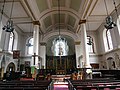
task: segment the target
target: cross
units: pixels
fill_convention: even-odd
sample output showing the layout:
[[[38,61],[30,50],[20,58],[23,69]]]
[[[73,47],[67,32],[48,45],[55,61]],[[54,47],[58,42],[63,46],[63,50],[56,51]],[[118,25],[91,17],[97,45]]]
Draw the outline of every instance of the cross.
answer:
[[[35,55],[37,54],[35,52],[33,56],[32,54],[34,62],[33,65],[35,65],[35,57],[39,55]]]

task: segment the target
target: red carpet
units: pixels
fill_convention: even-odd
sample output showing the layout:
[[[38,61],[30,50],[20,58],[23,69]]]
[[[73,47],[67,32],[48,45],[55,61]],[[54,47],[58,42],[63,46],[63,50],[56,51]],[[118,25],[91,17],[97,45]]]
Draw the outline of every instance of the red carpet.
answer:
[[[54,90],[69,90],[68,87],[68,85],[61,84],[63,85],[58,84],[56,85],[55,83],[54,88]]]

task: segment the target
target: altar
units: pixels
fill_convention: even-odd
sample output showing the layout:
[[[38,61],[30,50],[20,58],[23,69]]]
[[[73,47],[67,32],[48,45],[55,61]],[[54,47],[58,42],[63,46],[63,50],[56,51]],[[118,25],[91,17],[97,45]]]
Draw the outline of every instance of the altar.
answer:
[[[52,77],[52,80],[57,81],[64,81],[66,79],[70,79],[71,76],[69,75],[52,75],[51,79]]]
[[[74,55],[70,55],[68,56],[61,56],[61,58],[58,56],[47,56],[46,61],[46,69],[54,69],[56,74],[56,75],[60,75],[71,74],[73,70],[74,70],[76,66],[75,57]]]
[[[65,75],[65,70],[57,70],[56,74],[59,75]]]

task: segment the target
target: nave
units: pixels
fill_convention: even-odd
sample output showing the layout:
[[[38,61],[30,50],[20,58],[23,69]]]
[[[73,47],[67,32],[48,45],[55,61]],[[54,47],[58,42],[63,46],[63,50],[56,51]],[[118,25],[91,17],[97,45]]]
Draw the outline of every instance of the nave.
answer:
[[[120,70],[120,0],[0,0],[0,81],[0,89],[4,90],[9,89],[14,90],[58,90],[62,89],[75,90],[119,90]]]
[[[56,75],[48,74],[45,76],[42,74],[38,75],[40,76],[35,78],[30,77],[32,78],[24,77],[22,77],[18,79],[11,80],[9,79],[5,79],[0,81],[0,90],[120,90],[120,79],[115,76],[117,72],[115,71],[110,71],[110,69],[108,73],[108,71],[103,72],[102,70],[101,75],[91,75],[94,77],[90,78],[86,77],[90,74],[85,73],[87,74],[77,72],[71,73],[73,74],[65,75],[58,74]]]
[[[120,90],[120,80],[111,79],[105,78],[92,79],[82,80],[75,80],[67,79],[61,80],[60,76],[58,79],[54,79],[53,77],[53,80],[40,80],[35,81],[31,79],[23,79],[19,81],[18,80],[6,81],[0,81],[0,90]]]

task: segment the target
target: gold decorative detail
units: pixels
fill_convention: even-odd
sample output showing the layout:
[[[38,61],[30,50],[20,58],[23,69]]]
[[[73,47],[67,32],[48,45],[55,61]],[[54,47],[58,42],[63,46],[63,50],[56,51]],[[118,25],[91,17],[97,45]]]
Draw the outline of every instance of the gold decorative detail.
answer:
[[[38,21],[33,21],[33,24],[36,25],[40,25],[40,22]]]
[[[42,46],[46,46],[46,43],[45,42],[41,42],[40,45]]]
[[[80,41],[76,41],[75,44],[76,45],[80,45],[81,42]]]
[[[81,20],[79,21],[79,25],[87,22],[86,21],[85,19],[83,20]]]

